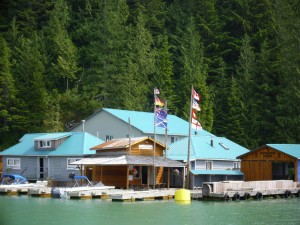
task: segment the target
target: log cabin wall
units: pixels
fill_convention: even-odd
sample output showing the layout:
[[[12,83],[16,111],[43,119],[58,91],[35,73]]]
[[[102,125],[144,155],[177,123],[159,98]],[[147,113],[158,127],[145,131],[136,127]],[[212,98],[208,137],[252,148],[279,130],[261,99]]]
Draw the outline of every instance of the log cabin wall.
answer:
[[[108,186],[114,186],[120,188],[126,188],[126,184],[127,180],[126,181],[127,175],[126,176],[127,170],[127,166],[94,166],[93,170],[95,170],[93,173],[93,181],[97,181],[97,182],[101,181],[104,184]]]
[[[154,142],[151,141],[146,139],[147,140],[145,140],[141,142],[131,146],[131,155],[138,155],[149,156],[153,156],[154,146]],[[160,145],[156,144],[155,150],[155,156],[163,156],[163,147]],[[130,154],[130,151],[128,147],[126,150],[127,154]]]
[[[137,165],[119,166],[94,166],[92,171],[92,181],[100,181],[106,185],[113,186],[120,188],[126,188],[128,183],[129,186],[137,186],[142,185],[142,167],[138,165],[137,161]],[[130,155],[153,156],[154,150],[154,141],[148,138],[144,140],[133,144],[132,144],[130,149],[128,144],[125,143],[125,147],[123,142],[122,146],[117,146],[113,148],[107,149],[103,148],[103,149],[96,150],[96,154],[101,155],[112,155],[110,156],[119,155]],[[155,183],[159,184],[163,183],[163,167],[156,167],[156,174]],[[163,147],[161,144],[156,143],[155,150],[155,156],[160,157],[158,156],[163,156],[164,145]],[[139,176],[133,176],[132,171],[133,167],[139,168]],[[146,175],[149,177],[152,177],[151,173]],[[153,168],[153,166],[148,165],[148,168]],[[126,177],[128,180],[127,182]]]
[[[286,154],[266,146],[262,148],[240,157],[241,159],[241,171],[244,173],[245,177],[244,176],[245,181],[269,180],[273,180],[273,173],[272,169],[273,163],[277,162],[294,163],[295,176],[297,173],[298,175],[298,168],[297,170],[298,164],[296,159]]]

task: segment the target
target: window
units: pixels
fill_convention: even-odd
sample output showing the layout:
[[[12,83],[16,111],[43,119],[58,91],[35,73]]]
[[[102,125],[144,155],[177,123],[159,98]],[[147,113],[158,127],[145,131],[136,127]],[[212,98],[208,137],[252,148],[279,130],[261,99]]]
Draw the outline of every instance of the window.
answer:
[[[236,170],[240,169],[240,162],[233,162],[233,169]]]
[[[207,161],[205,162],[206,166],[206,170],[212,170],[213,162],[211,161]]]
[[[49,140],[41,140],[37,143],[39,143],[39,148],[47,148],[51,147],[51,141]]]
[[[106,141],[112,140],[113,138],[113,136],[111,135],[106,135]]]
[[[70,163],[81,160],[83,158],[68,158],[67,161],[67,170],[79,170],[79,165],[71,165]],[[82,168],[83,169],[84,169],[83,165]]]
[[[7,161],[7,167],[14,169],[21,169],[20,160],[20,158],[8,158]]]
[[[179,139],[176,137],[172,136],[171,139],[171,143],[173,143],[177,141]]]

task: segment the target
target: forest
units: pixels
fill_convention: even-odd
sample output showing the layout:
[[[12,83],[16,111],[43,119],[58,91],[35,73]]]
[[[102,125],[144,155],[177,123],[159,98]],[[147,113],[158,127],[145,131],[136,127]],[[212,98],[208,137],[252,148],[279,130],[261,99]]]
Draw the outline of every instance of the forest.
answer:
[[[91,114],[96,110],[104,107],[110,108],[153,112],[153,88],[157,87],[160,91],[159,97],[168,103],[168,113],[187,120],[189,116],[191,85],[201,96],[200,104],[201,112],[197,113],[197,120],[201,122],[203,128],[218,136],[223,136],[249,149],[254,149],[266,143],[300,143],[300,1],[295,0],[125,0],[0,0],[0,151],[16,143],[25,133],[64,131]]]

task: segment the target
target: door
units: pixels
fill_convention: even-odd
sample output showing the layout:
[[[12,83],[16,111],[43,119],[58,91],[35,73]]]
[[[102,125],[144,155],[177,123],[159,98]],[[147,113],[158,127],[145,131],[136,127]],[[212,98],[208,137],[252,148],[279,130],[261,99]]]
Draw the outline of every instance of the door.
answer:
[[[42,158],[39,158],[38,163],[39,169],[39,173],[38,178],[43,179],[44,179],[44,172],[45,168],[44,167],[45,163],[44,162],[44,158],[40,157]]]
[[[146,166],[142,166],[142,184],[147,184],[148,178],[148,167]]]

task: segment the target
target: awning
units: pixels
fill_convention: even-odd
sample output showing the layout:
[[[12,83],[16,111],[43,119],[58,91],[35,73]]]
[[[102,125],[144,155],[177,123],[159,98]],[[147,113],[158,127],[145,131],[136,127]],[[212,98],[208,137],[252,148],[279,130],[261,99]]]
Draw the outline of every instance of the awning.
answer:
[[[195,175],[244,175],[241,171],[237,170],[191,170],[191,173]]]
[[[119,156],[102,156],[85,158],[71,163],[69,164],[76,165],[101,165],[105,166],[124,165],[134,165],[149,166],[153,166],[153,160],[156,167],[186,167],[186,164],[173,160],[163,157],[155,157],[155,159],[151,156],[129,155],[123,155]]]

